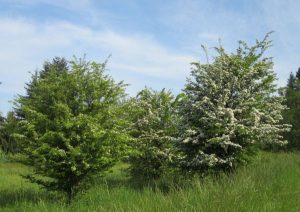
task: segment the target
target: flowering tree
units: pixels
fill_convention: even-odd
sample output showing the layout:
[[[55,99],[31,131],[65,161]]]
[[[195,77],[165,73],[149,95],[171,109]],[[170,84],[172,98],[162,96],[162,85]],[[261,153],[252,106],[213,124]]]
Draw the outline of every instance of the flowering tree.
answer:
[[[226,170],[234,168],[239,164],[245,162],[255,146],[260,143],[275,143],[283,146],[286,142],[282,140],[280,133],[288,129],[288,126],[280,124],[282,118],[281,114],[285,107],[281,104],[284,99],[273,94],[276,90],[275,80],[276,76],[273,70],[273,63],[271,58],[263,57],[264,53],[271,46],[268,33],[262,41],[257,41],[255,45],[250,47],[244,42],[239,42],[239,47],[236,52],[229,54],[221,47],[216,49],[218,55],[211,64],[207,64],[193,63],[194,68],[184,90],[188,100],[183,109],[184,115],[184,132],[178,144],[183,154],[181,161],[182,167],[188,171],[205,172],[209,170]]]
[[[177,130],[178,116],[177,109],[178,101],[179,97],[175,98],[170,91],[163,90],[158,92],[147,88],[138,93],[137,97],[133,101],[133,124],[131,130],[131,134],[134,139],[132,143],[133,150],[134,150],[129,159],[131,175],[135,178],[140,178],[148,180],[158,178],[168,170],[172,157],[172,148],[178,133]]]

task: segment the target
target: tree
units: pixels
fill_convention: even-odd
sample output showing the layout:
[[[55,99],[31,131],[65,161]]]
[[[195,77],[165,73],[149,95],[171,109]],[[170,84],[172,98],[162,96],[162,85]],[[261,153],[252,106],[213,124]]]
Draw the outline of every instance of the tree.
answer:
[[[20,147],[21,148],[15,135],[16,135],[18,127],[18,121],[13,112],[12,111],[7,113],[7,117],[6,118],[2,117],[0,119],[0,136],[1,146],[2,150],[6,153],[16,153],[20,151]]]
[[[300,119],[299,121],[300,113],[300,70],[299,68],[297,73],[296,74],[296,78],[293,73],[291,73],[287,83],[287,85],[282,93],[286,100],[283,102],[287,105],[288,109],[284,111],[283,115],[284,119],[284,122],[292,125],[291,131],[283,133],[285,140],[286,138],[289,142],[287,148],[291,150],[299,150],[300,148]]]
[[[52,62],[47,62],[49,61],[44,62],[43,67],[39,72],[37,71],[34,72],[31,77],[31,81],[28,83],[26,83],[26,89],[27,95],[22,97],[23,101],[25,101],[25,99],[33,99],[34,92],[35,88],[40,80],[46,79],[50,74],[52,75],[56,75],[61,76],[67,73],[69,68],[67,60],[64,58],[58,57],[54,57],[56,58],[53,58]],[[24,119],[24,114],[21,113],[23,112],[17,109],[16,107],[15,111],[18,117],[23,117]]]
[[[298,71],[296,73],[296,77],[299,81],[300,79],[300,68],[298,68]]]
[[[291,91],[295,90],[297,85],[296,86],[297,82],[297,78],[293,75],[295,74],[291,73],[290,74],[287,84],[287,88]]]
[[[0,150],[5,151],[5,146],[4,148],[5,144],[4,143],[5,139],[4,135],[3,130],[5,123],[5,119],[0,112]],[[1,85],[1,81],[0,83]]]
[[[134,179],[152,180],[158,178],[168,171],[173,157],[173,146],[178,133],[177,129],[178,119],[178,105],[179,97],[175,98],[170,91],[163,90],[159,91],[155,91],[151,89],[146,88],[139,92],[133,103],[133,124],[131,130],[131,136],[135,139],[132,143],[133,153],[129,158],[130,168],[130,172]]]
[[[124,151],[127,135],[123,126],[124,122],[121,118],[123,113],[122,102],[125,96],[124,92],[125,86],[124,82],[117,83],[109,76],[104,73],[106,63],[102,64],[75,59],[69,63],[69,70],[65,69],[66,65],[61,65],[56,63],[48,64],[47,75],[43,71],[33,75],[34,86],[27,86],[27,94],[16,99],[15,106],[20,115],[20,125],[24,142],[24,153],[26,157],[24,163],[34,167],[34,173],[25,177],[30,180],[43,186],[47,189],[66,192],[69,202],[80,190],[84,189],[89,178],[95,174],[104,172],[114,165],[120,155]]]
[[[280,123],[282,119],[281,113],[285,108],[282,104],[283,98],[273,94],[277,91],[275,84],[276,76],[273,70],[273,63],[271,58],[262,57],[271,44],[269,34],[261,41],[257,41],[253,47],[249,47],[245,42],[240,42],[236,53],[227,54],[222,47],[216,48],[218,55],[211,64],[201,64],[198,62],[193,63],[193,68],[191,72],[191,77],[188,81],[184,90],[188,100],[182,109],[185,116],[183,124],[184,129],[178,145],[182,153],[181,165],[183,169],[189,172],[196,172],[205,173],[208,171],[231,170],[240,164],[246,162],[248,157],[253,153],[254,147],[258,144],[275,144],[282,145],[286,144],[281,135],[283,131],[288,130],[288,126]]]

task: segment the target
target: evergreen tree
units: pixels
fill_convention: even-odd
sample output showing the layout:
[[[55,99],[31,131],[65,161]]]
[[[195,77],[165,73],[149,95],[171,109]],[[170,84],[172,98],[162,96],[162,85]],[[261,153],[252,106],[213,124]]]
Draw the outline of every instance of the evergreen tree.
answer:
[[[26,83],[26,89],[27,95],[22,97],[23,101],[25,101],[25,99],[33,99],[34,91],[38,83],[38,80],[46,79],[50,74],[53,75],[62,76],[67,73],[69,68],[67,60],[64,58],[56,57],[50,62],[46,61],[43,65],[43,67],[39,72],[37,71],[34,72],[31,77],[31,81],[28,83]],[[24,117],[24,114],[21,113],[23,112],[17,109],[19,108],[15,108],[15,111],[18,117]]]
[[[4,147],[5,145],[4,140],[5,142],[5,137],[3,131],[3,130],[5,123],[5,119],[0,112],[0,150],[4,151],[5,151],[5,147]],[[0,83],[1,85],[1,81]],[[0,152],[1,154],[1,151]]]
[[[15,153],[19,152],[21,147],[17,141],[16,135],[18,128],[18,121],[13,112],[8,112],[6,118],[2,117],[1,116],[0,125],[0,136],[1,146],[2,150],[6,153]]]
[[[299,150],[300,148],[300,118],[299,120],[300,114],[300,73],[299,68],[296,74],[296,77],[291,73],[286,86],[282,95],[286,97],[284,98],[286,99],[284,103],[287,105],[288,109],[284,111],[283,116],[284,118],[284,122],[292,125],[292,127],[290,131],[289,132],[285,132],[284,135],[285,139],[287,139],[289,143],[288,142],[287,148],[291,150]]]
[[[300,79],[300,68],[298,68],[298,71],[296,73],[296,77],[299,81]]]
[[[296,79],[297,79],[292,72],[291,74],[290,72],[290,75],[288,79],[287,86],[288,90],[291,91],[295,90],[296,88],[296,82],[297,84]]]
[[[197,172],[204,173],[207,171],[230,170],[247,161],[247,157],[251,155],[254,147],[258,144],[274,144],[283,145],[287,142],[282,140],[281,133],[289,128],[279,122],[283,119],[281,113],[285,107],[281,104],[284,98],[274,95],[276,90],[275,82],[276,78],[273,68],[273,63],[271,59],[262,56],[271,44],[267,36],[261,41],[257,41],[253,47],[250,47],[245,43],[241,41],[236,53],[227,54],[222,47],[216,48],[218,55],[211,64],[207,64],[193,63],[194,68],[184,90],[188,100],[183,109],[184,119],[184,131],[178,145],[183,154],[181,164],[184,169],[190,172]]]
[[[50,190],[64,191],[70,201],[78,191],[84,189],[89,178],[97,173],[103,173],[115,164],[125,147],[125,142],[128,137],[124,129],[124,122],[121,118],[123,113],[122,100],[125,95],[123,82],[117,83],[109,76],[104,74],[105,64],[100,64],[83,60],[76,60],[70,62],[68,71],[65,63],[57,63],[47,64],[45,70],[35,74],[33,78],[34,86],[28,85],[26,96],[20,96],[15,102],[16,110],[21,114],[20,119],[21,134],[24,148],[23,152],[26,156],[24,163],[34,167],[34,174],[25,176],[30,180],[39,184]]]

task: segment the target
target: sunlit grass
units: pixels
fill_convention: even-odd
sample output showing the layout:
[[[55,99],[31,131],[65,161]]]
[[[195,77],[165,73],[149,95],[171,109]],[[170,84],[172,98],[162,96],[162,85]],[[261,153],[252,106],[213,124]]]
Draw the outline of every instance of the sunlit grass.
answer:
[[[164,182],[170,188],[166,191],[147,186],[142,189],[138,189],[128,182],[128,178],[122,170],[127,167],[123,164],[116,166],[105,180],[95,180],[94,186],[85,193],[78,195],[71,205],[66,205],[62,195],[55,193],[50,193],[38,188],[37,186],[25,181],[18,175],[28,172],[28,168],[17,163],[5,162],[0,162],[0,203],[1,211],[103,211],[300,211],[300,153],[263,153],[251,164],[240,169],[233,174],[211,177],[203,180],[195,179],[186,185],[179,188],[170,182]]]

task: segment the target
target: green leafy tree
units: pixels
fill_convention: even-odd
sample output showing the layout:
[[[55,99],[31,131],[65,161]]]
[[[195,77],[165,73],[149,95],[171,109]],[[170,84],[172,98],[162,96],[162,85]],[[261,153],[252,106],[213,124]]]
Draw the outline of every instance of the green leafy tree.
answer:
[[[287,85],[282,93],[282,94],[285,98],[286,99],[284,103],[287,105],[288,109],[284,111],[283,115],[284,119],[284,122],[292,125],[292,127],[290,131],[283,134],[285,138],[289,141],[288,142],[287,148],[291,150],[299,150],[300,148],[300,119],[299,121],[300,113],[300,69],[299,69],[295,76],[293,73],[291,73],[287,83]]]
[[[47,70],[33,74],[32,84],[27,85],[27,95],[19,97],[14,103],[19,115],[24,149],[23,151],[26,156],[24,163],[34,167],[34,174],[25,176],[30,180],[39,184],[50,190],[56,190],[65,192],[70,202],[75,194],[86,187],[89,178],[95,174],[104,172],[114,165],[126,147],[127,136],[124,125],[125,121],[121,119],[123,113],[122,102],[125,96],[124,92],[125,86],[123,82],[117,83],[109,76],[104,73],[106,63],[101,64],[77,59],[67,64],[55,63],[47,64]]]
[[[281,145],[287,144],[280,135],[283,131],[288,130],[288,126],[280,123],[282,116],[281,114],[285,107],[281,104],[284,98],[274,95],[277,90],[275,84],[276,76],[273,70],[273,63],[271,59],[263,56],[265,52],[271,44],[269,34],[261,41],[257,41],[254,46],[250,47],[244,42],[240,42],[236,53],[226,53],[222,47],[216,48],[218,54],[214,59],[212,63],[207,64],[193,63],[194,68],[184,90],[188,100],[183,109],[183,112],[185,116],[183,124],[184,130],[178,145],[182,153],[181,160],[181,164],[182,168],[189,172],[196,172],[205,173],[208,171],[231,170],[240,164],[246,162],[248,157],[252,154],[256,145],[276,144]]]
[[[175,98],[170,91],[163,90],[159,91],[155,91],[151,89],[146,88],[139,92],[133,103],[132,115],[133,123],[131,131],[131,135],[134,139],[132,143],[133,150],[133,154],[129,157],[130,169],[133,179],[153,180],[158,178],[168,171],[173,157],[173,146],[178,133],[177,128],[179,118],[178,115],[178,106],[177,108],[179,97]]]

